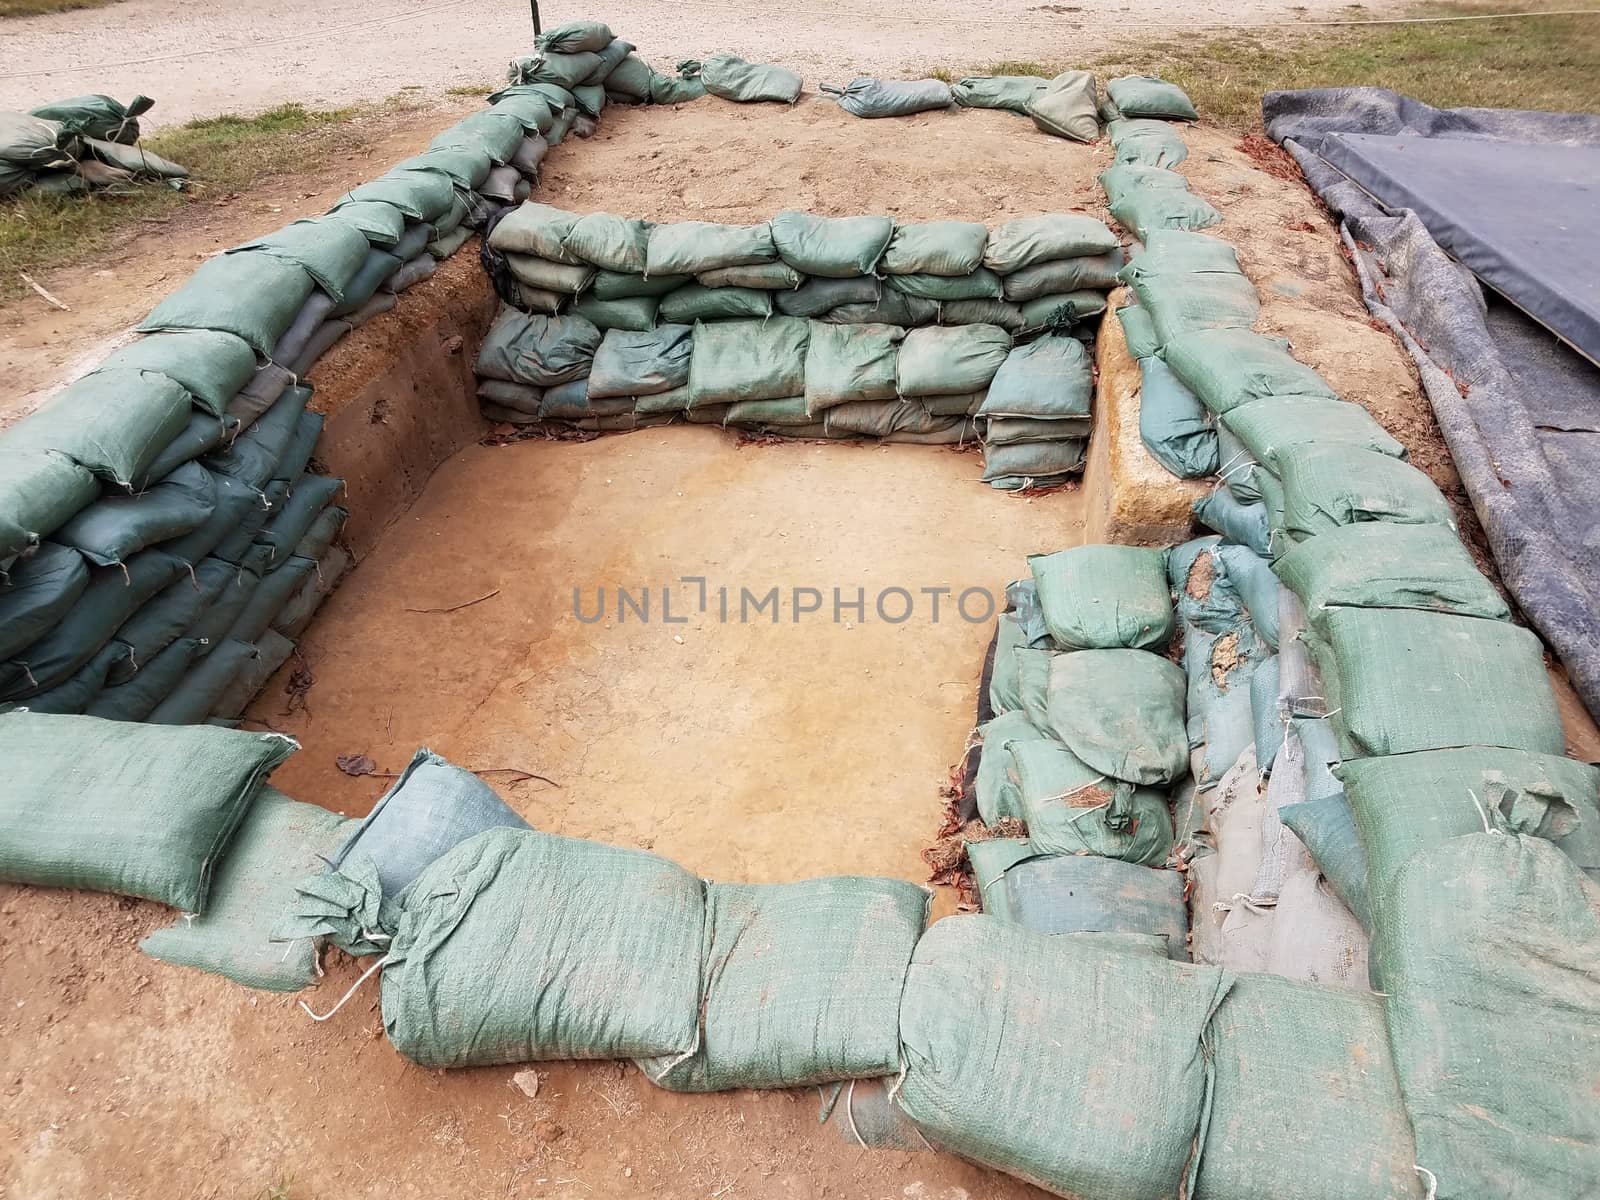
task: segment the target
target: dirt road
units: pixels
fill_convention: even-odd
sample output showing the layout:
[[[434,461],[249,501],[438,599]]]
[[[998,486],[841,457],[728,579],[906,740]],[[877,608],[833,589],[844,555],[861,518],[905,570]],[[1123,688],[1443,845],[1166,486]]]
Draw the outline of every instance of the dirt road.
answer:
[[[292,99],[321,105],[378,100],[414,86],[428,93],[500,77],[507,59],[532,49],[530,13],[524,0],[433,0],[411,5],[382,0],[333,5],[324,0],[288,0],[265,7],[226,0],[130,0],[113,6],[0,23],[0,109],[26,109],[52,98],[90,92],[157,97],[150,126],[224,112],[250,112]],[[906,77],[940,67],[959,69],[1000,61],[1074,62],[1129,37],[1191,36],[1201,22],[1245,23],[1381,15],[1389,2],[1355,8],[1335,0],[1205,0],[1081,0],[1073,5],[1021,0],[947,0],[879,5],[862,0],[809,0],[798,9],[779,0],[638,2],[562,0],[541,5],[546,26],[579,17],[604,19],[659,68],[735,46],[746,59],[778,61],[805,73],[809,92],[821,81],[843,82],[857,72]]]

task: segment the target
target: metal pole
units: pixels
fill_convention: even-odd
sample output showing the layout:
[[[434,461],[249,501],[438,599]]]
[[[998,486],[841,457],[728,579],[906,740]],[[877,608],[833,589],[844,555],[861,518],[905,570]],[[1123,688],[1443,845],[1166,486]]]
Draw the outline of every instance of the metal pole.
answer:
[[[531,13],[534,32],[537,38],[542,32],[539,4],[539,0],[530,0]]]

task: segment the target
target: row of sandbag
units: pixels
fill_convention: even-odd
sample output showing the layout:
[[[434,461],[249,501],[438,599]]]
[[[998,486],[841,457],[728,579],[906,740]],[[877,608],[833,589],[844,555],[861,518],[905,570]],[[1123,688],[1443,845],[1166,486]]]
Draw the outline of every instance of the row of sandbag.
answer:
[[[138,96],[126,106],[105,95],[85,95],[34,108],[30,113],[0,112],[0,198],[31,188],[53,193],[68,194],[121,185],[140,179],[166,179],[181,188],[187,169],[137,145],[140,133],[138,117],[154,105],[150,97]]]
[[[140,324],[141,335],[0,436],[0,701],[55,712],[89,711],[127,719],[190,721],[235,714],[285,657],[316,606],[349,565],[349,555],[334,542],[345,511],[332,502],[339,482],[308,470],[323,418],[306,410],[311,390],[299,382],[315,361],[351,329],[395,306],[397,293],[432,274],[436,260],[458,248],[474,226],[526,194],[529,179],[510,162],[552,117],[544,100],[524,99],[469,117],[384,176],[345,195],[328,215],[298,222],[210,259]]]
[[[1282,737],[1268,766],[1272,793],[1262,823],[1285,822],[1279,802],[1301,803],[1298,835],[1281,853],[1305,845],[1332,890],[1372,932],[1370,977],[1385,995],[1391,1041],[1419,1141],[1419,1162],[1440,1178],[1440,1194],[1497,1194],[1509,1168],[1560,1193],[1596,1168],[1592,1120],[1549,1122],[1544,1113],[1572,1110],[1600,1055],[1600,1038],[1576,1032],[1564,1010],[1600,1011],[1600,986],[1566,987],[1597,962],[1583,873],[1600,870],[1600,774],[1563,756],[1565,740],[1537,636],[1509,622],[1509,610],[1458,539],[1449,503],[1363,407],[1340,400],[1319,374],[1294,359],[1285,342],[1251,331],[1260,303],[1227,246],[1198,233],[1155,232],[1124,274],[1138,303],[1119,314],[1146,375],[1142,403],[1149,398],[1153,366],[1161,387],[1186,395],[1197,439],[1210,426],[1223,485],[1195,506],[1200,521],[1266,561],[1304,609],[1303,628],[1280,628],[1278,719]],[[1525,1036],[1500,1040],[1490,1010],[1519,994]],[[1522,942],[1533,906],[1547,911],[1559,938],[1533,952]],[[1227,919],[1241,928],[1253,920],[1236,914],[1273,901],[1243,889]],[[1492,958],[1463,949],[1466,929],[1498,950]],[[1297,763],[1288,785],[1274,786],[1284,756]],[[1436,1115],[1448,1109],[1476,1114],[1464,1123]]]
[[[1051,78],[1028,75],[968,76],[951,85],[938,79],[886,80],[860,75],[843,86],[821,85],[821,92],[854,116],[871,119],[901,116],[953,107],[1002,109],[1030,116],[1043,132],[1090,142],[1099,136],[1101,119],[1111,122],[1131,120],[1188,121],[1199,119],[1191,101],[1179,87],[1150,76],[1121,76],[1107,82],[1105,99],[1098,99],[1095,76],[1086,71],[1068,71]]]
[[[983,441],[986,481],[997,488],[1012,489],[1057,483],[1081,470],[1089,430],[1093,375],[1089,351],[1070,333],[1049,334],[1019,345],[999,326],[979,324],[905,329],[884,323],[838,324],[785,316],[661,325],[644,331],[599,328],[581,316],[535,316],[507,307],[489,330],[476,361],[481,406],[488,417],[515,425],[616,433],[683,420],[793,438],[869,438],[925,444],[959,445]]]
[[[324,940],[380,959],[383,1026],[396,1048],[420,1064],[454,1066],[577,1058],[631,1058],[658,1084],[685,1092],[893,1076],[892,1097],[932,1143],[1070,1195],[1194,1196],[1249,1200],[1294,1194],[1410,1196],[1411,1156],[1374,1006],[1348,994],[1171,960],[1151,939],[1038,933],[993,915],[953,916],[925,931],[927,893],[901,880],[843,877],[774,885],[711,884],[652,854],[532,831],[472,774],[422,750],[364,821],[348,821],[275,792],[264,780],[295,748],[279,735],[127,724],[25,713],[0,715],[0,753],[20,766],[0,781],[0,880],[142,895],[190,914],[141,943],[150,955],[282,992],[310,984]]]

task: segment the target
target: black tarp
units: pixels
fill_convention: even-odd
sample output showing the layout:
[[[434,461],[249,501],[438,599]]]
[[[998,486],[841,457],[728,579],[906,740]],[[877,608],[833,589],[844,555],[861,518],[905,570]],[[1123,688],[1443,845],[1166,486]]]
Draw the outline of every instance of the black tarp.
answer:
[[[1384,89],[1360,88],[1268,93],[1263,103],[1267,132],[1295,157],[1311,184],[1340,221],[1371,311],[1395,331],[1414,359],[1445,438],[1505,580],[1521,608],[1559,655],[1591,714],[1600,719],[1600,369],[1584,357],[1600,360],[1600,238],[1592,232],[1600,214],[1600,116],[1481,109],[1436,109]]]

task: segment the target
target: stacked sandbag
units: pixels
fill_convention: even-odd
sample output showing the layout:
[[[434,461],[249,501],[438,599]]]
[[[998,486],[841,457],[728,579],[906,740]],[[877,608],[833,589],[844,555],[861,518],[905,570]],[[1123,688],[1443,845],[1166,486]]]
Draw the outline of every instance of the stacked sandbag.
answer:
[[[986,480],[1001,488],[1056,484],[1082,471],[1094,375],[1082,338],[1123,264],[1120,246],[1102,223],[1080,214],[1045,214],[996,227],[950,220],[898,226],[886,217],[825,218],[789,211],[755,227],[692,222],[663,225],[601,213],[579,214],[529,201],[495,222],[486,244],[510,283],[499,290],[513,302],[499,316],[478,358],[479,394],[486,416],[512,424],[596,432],[623,431],[678,418],[792,437],[859,437],[960,445],[985,432]]]
[[[139,116],[154,106],[150,97],[138,96],[126,106],[106,95],[89,95],[62,100],[33,109],[31,113],[0,112],[0,198],[33,188],[47,193],[68,195],[125,185],[142,180],[159,180],[181,188],[188,175],[187,169],[137,145],[140,134]]]
[[[1162,655],[1174,633],[1174,616],[1164,550],[1094,544],[1030,559],[1032,578],[1008,587],[1008,609],[998,620],[984,721],[974,733],[979,755],[974,786],[978,819],[993,831],[1010,821],[1024,825],[1027,837],[969,838],[965,844],[985,910],[1044,933],[1113,935],[1158,940],[1163,954],[1188,958],[1182,876],[1166,868],[1175,844],[1167,789],[1186,774],[1184,673]]]

